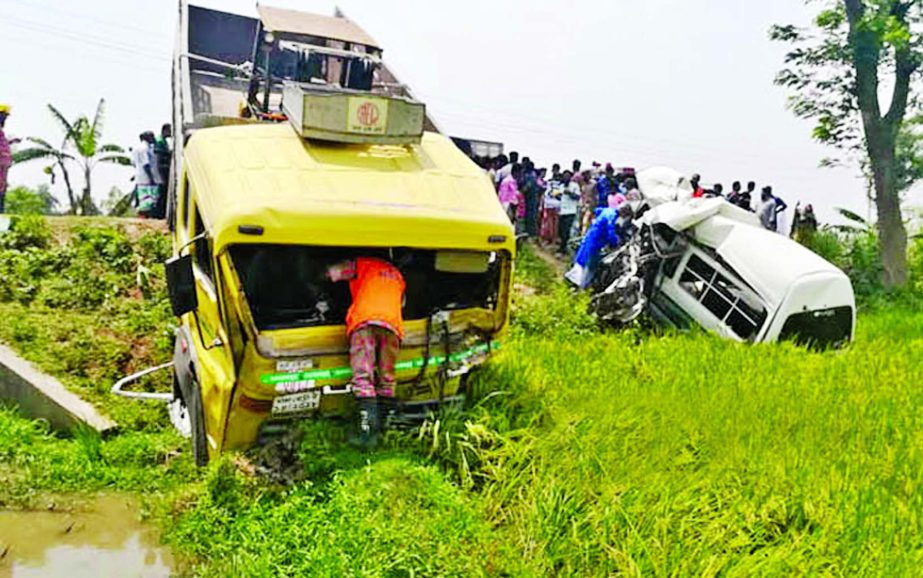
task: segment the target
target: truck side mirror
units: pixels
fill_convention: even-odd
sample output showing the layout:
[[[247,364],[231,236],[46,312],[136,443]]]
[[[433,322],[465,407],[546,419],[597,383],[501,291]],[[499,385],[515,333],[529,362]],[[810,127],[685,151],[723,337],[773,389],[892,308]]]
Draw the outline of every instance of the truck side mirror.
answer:
[[[173,312],[176,318],[197,309],[197,297],[195,281],[193,270],[193,263],[191,254],[172,258],[165,263],[167,286]]]

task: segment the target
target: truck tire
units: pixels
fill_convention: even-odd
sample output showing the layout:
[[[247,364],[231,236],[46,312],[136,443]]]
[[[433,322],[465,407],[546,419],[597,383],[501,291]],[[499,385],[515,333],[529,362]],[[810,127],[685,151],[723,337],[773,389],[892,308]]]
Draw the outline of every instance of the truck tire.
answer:
[[[200,387],[197,380],[193,379],[189,399],[185,400],[187,409],[189,415],[191,430],[191,440],[193,455],[195,462],[198,467],[203,467],[207,465],[209,460],[208,445],[206,435],[203,406]]]

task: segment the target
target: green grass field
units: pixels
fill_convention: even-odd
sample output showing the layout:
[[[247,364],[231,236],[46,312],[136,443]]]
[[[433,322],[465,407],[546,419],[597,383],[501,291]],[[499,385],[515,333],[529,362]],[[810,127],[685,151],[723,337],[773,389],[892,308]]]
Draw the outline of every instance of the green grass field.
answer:
[[[0,411],[0,505],[28,505],[44,494],[114,488],[144,494],[149,511],[191,576],[244,576],[917,576],[923,563],[923,345],[923,312],[910,301],[898,300],[861,311],[856,342],[846,350],[816,353],[787,344],[750,346],[730,343],[702,334],[654,336],[639,330],[602,334],[584,313],[583,303],[551,280],[546,266],[527,250],[519,259],[518,281],[538,290],[522,290],[515,303],[516,326],[498,356],[477,376],[475,398],[467,412],[441,415],[418,433],[390,435],[385,448],[372,454],[356,453],[343,443],[344,432],[333,424],[306,424],[299,452],[306,467],[305,480],[283,488],[247,474],[239,457],[228,456],[201,473],[193,469],[186,444],[169,431],[144,431],[101,441],[88,434],[62,441],[10,411]]]

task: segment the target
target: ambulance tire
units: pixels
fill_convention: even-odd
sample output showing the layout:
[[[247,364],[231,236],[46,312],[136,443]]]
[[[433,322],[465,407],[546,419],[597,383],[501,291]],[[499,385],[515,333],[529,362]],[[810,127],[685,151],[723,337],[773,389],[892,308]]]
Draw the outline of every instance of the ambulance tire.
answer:
[[[191,430],[191,438],[193,455],[197,467],[206,467],[209,461],[208,446],[206,435],[204,416],[201,392],[198,382],[193,379],[189,399],[185,399],[187,410],[189,415]]]

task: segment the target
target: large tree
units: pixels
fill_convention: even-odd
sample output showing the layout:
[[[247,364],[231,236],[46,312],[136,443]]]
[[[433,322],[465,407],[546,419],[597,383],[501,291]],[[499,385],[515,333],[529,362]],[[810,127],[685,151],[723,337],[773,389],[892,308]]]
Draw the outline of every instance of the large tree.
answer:
[[[48,108],[65,133],[62,147],[56,149],[45,140],[32,137],[27,139],[36,146],[18,152],[14,158],[15,163],[43,158],[55,160],[49,172],[54,178],[54,170],[60,169],[65,180],[71,205],[71,213],[87,215],[99,213],[92,196],[92,172],[99,163],[108,163],[129,166],[131,161],[122,147],[112,144],[101,144],[105,104],[102,98],[98,104],[96,112],[92,120],[85,116],[81,116],[71,123],[57,108],[49,104]],[[74,194],[67,169],[67,162],[74,162],[78,164],[84,175],[84,188],[79,197]]]
[[[844,150],[859,153],[867,164],[874,189],[878,234],[886,287],[900,287],[907,282],[907,234],[901,215],[900,192],[906,185],[897,149],[905,116],[912,103],[911,90],[923,57],[923,4],[918,0],[823,0],[824,7],[814,21],[815,28],[806,30],[790,25],[772,27],[771,39],[793,44],[793,48],[786,57],[786,68],[779,73],[776,83],[794,90],[790,105],[797,116],[816,120],[813,134],[816,139]]]

